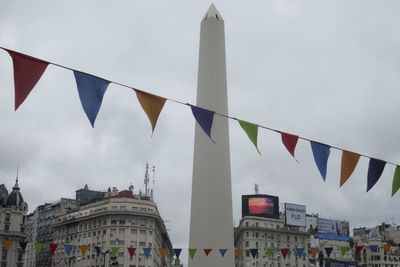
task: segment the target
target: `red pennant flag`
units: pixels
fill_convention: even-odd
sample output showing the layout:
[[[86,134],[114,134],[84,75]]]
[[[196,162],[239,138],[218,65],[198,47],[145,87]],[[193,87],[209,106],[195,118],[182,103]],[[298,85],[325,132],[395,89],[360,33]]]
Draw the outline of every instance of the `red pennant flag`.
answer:
[[[49,244],[50,250],[52,255],[54,255],[55,252],[58,246],[58,244],[52,243]]]
[[[281,251],[283,258],[285,259],[289,250],[289,248],[282,248]]]
[[[294,151],[295,153],[295,148],[297,144],[299,137],[295,135],[290,134],[282,132],[281,131],[281,135],[282,141],[284,145],[290,154],[295,158]]]
[[[204,249],[205,255],[208,256],[209,254],[212,250],[213,249]]]
[[[15,111],[21,105],[34,87],[37,83],[46,69],[49,63],[33,57],[9,50],[6,50],[12,58],[13,62],[14,75],[15,97]]]
[[[130,247],[128,249],[127,247],[130,257],[131,259],[134,255],[136,248]]]
[[[363,246],[355,246],[356,250],[356,254],[359,254],[360,252],[363,248]]]

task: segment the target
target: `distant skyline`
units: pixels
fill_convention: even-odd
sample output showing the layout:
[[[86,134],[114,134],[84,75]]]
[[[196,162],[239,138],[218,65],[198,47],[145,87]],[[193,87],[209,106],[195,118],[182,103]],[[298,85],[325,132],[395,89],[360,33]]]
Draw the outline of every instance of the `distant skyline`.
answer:
[[[388,161],[400,164],[400,104],[398,100],[400,84],[400,35],[398,31],[400,2],[392,0],[384,4],[373,1],[298,2],[272,1],[238,3],[214,1],[225,22],[229,115]],[[194,132],[195,122],[189,107],[167,101],[152,137],[150,124],[133,91],[113,84],[108,87],[93,130],[83,111],[72,72],[50,65],[39,82],[19,109],[15,113],[12,61],[6,51],[0,50],[0,181],[10,191],[15,182],[16,170],[19,164],[19,186],[31,213],[38,205],[65,197],[75,198],[75,191],[87,185],[94,190],[104,190],[114,186],[121,190],[127,189],[132,182],[137,193],[142,188],[146,162],[156,166],[155,199],[175,247],[188,247]],[[105,1],[70,1],[63,3],[44,0],[39,3],[4,1],[0,3],[0,45],[30,55],[116,81],[162,96],[194,104],[196,100],[200,23],[211,2],[192,3],[174,0],[166,2],[121,1],[112,4]],[[390,197],[394,166],[387,165],[378,183],[367,193],[368,159],[362,158],[349,180],[339,188],[341,152],[332,149],[328,163],[326,183],[322,179],[314,162],[309,142],[299,140],[295,153],[298,163],[291,156],[282,144],[279,134],[259,128],[258,144],[262,157],[235,120],[229,120],[234,224],[238,225],[241,215],[241,195],[254,193],[254,183],[260,184],[260,193],[279,196],[279,201],[306,205],[308,213],[317,213],[321,216],[349,220],[351,228],[377,225],[383,221],[400,223],[399,203],[400,193]]]

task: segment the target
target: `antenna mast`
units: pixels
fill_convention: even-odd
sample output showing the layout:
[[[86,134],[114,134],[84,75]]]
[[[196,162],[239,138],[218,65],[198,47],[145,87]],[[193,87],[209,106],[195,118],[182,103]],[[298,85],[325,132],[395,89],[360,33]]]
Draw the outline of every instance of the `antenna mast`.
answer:
[[[145,197],[149,197],[149,190],[148,185],[150,180],[149,177],[149,173],[148,171],[149,165],[150,164],[146,163],[146,171],[144,175],[145,179],[144,177],[145,191]]]
[[[255,184],[255,188],[254,186],[255,191],[255,195],[256,193],[258,196],[259,192],[259,186],[256,182]]]
[[[150,192],[150,197],[153,202],[154,200],[154,196],[155,180],[155,167],[154,165],[152,169],[153,175],[152,180],[153,184],[152,188]]]

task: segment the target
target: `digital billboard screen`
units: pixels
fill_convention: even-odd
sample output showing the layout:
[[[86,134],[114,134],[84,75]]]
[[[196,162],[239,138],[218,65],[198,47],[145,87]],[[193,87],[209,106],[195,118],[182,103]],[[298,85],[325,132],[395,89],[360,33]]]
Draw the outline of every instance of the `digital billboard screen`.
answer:
[[[279,198],[275,196],[265,195],[242,195],[242,217],[247,216],[255,216],[279,219]]]
[[[337,220],[329,219],[318,218],[318,238],[323,239],[337,240],[346,241],[350,241],[350,232],[349,223],[350,222]]]
[[[295,204],[285,203],[285,221],[286,225],[297,226],[306,227],[306,206],[302,205]]]

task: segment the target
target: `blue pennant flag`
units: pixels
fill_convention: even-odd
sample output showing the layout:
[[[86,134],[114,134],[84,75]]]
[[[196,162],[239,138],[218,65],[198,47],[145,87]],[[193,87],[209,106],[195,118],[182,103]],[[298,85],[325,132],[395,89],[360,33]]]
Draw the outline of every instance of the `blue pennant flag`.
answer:
[[[369,247],[372,252],[376,252],[378,247],[378,245],[370,245]]]
[[[330,153],[330,146],[325,145],[317,142],[310,141],[314,159],[317,166],[322,177],[325,182],[326,178],[327,168],[327,163]]]
[[[250,249],[250,252],[253,258],[256,258],[254,257],[258,256],[258,249]]]
[[[369,165],[367,179],[367,192],[375,185],[380,178],[383,172],[386,162],[379,160],[371,158],[369,162]]]
[[[73,245],[64,245],[65,250],[68,256],[69,257],[73,247]]]
[[[181,253],[182,249],[173,249],[176,256],[177,259],[178,257],[178,260]]]
[[[333,250],[333,247],[326,247],[325,250],[327,254],[328,258],[329,258]]]
[[[144,253],[146,257],[146,259],[148,259],[150,255],[152,248],[143,248]]]
[[[299,258],[301,258],[304,251],[304,248],[296,248],[296,252],[297,252]]]
[[[202,108],[196,106],[190,105],[193,114],[196,120],[200,126],[213,142],[215,141],[211,138],[211,130],[213,122],[213,120],[215,112],[213,111]]]
[[[219,249],[221,255],[223,258],[225,254],[227,250],[228,249]]]
[[[110,82],[106,80],[77,71],[74,71],[74,75],[77,83],[78,91],[82,106],[92,126],[93,127],[103,99],[104,94]]]

